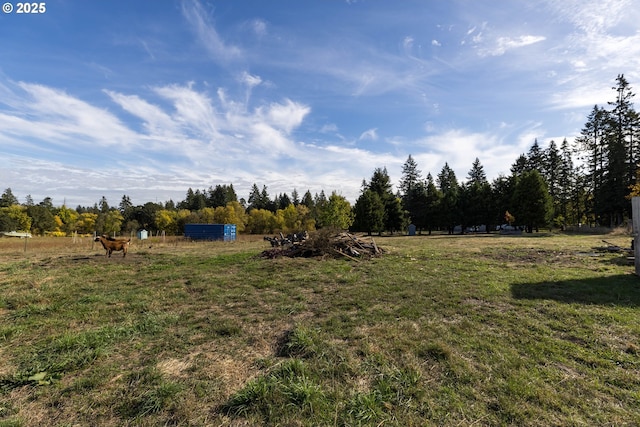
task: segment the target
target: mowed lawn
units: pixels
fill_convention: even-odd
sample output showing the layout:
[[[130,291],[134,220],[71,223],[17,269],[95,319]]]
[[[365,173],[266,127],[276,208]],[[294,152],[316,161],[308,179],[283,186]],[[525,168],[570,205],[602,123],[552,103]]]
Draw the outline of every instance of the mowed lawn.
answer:
[[[117,252],[110,259],[89,239],[32,239],[27,242],[0,238],[0,426],[241,426],[248,425],[297,426],[606,426],[640,425],[640,281],[625,253],[606,251],[607,242],[629,247],[631,239],[624,235],[570,235],[543,233],[528,235],[376,237],[376,243],[387,251],[381,257],[358,262],[345,258],[261,259],[258,254],[269,246],[263,241],[243,239],[233,243],[203,243],[136,241],[125,259]]]

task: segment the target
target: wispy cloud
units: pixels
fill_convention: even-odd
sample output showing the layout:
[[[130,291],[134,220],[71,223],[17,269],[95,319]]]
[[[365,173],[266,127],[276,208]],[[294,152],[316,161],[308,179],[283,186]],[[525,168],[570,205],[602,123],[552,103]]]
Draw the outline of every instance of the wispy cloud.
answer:
[[[485,46],[479,48],[477,53],[481,56],[499,56],[503,55],[509,51],[535,44],[546,40],[546,37],[542,36],[528,35],[520,35],[522,36],[510,37],[499,37],[494,41]]]
[[[310,107],[288,99],[263,105],[252,110],[236,109],[237,102],[211,97],[206,91],[196,90],[193,83],[186,85],[169,85],[150,89],[147,95],[159,97],[160,103],[154,103],[138,94],[130,95],[108,90],[103,91],[111,101],[132,117],[126,120],[59,90],[40,85],[19,82],[12,87],[4,83],[3,90],[13,107],[12,111],[0,111],[0,144],[9,156],[24,156],[36,148],[52,160],[43,162],[42,177],[55,170],[58,178],[68,169],[70,176],[80,176],[84,169],[58,166],[65,159],[78,157],[93,158],[86,166],[100,165],[100,174],[111,177],[109,182],[118,181],[122,189],[136,190],[137,186],[132,184],[131,172],[147,168],[145,175],[155,177],[165,176],[168,172],[185,178],[178,182],[189,183],[184,188],[206,182],[212,176],[211,171],[218,170],[214,176],[219,180],[244,183],[249,175],[256,179],[261,174],[248,171],[279,169],[279,163],[295,158],[306,158],[301,146],[290,137],[310,112]],[[108,159],[119,159],[111,164],[98,154],[108,149]],[[291,166],[304,172],[304,166],[297,161]],[[23,172],[31,170],[23,164]],[[65,182],[77,182],[68,177]]]
[[[617,74],[622,73],[633,81],[640,78],[640,36],[636,23],[640,21],[640,10],[631,0],[621,0],[585,1],[569,0],[565,2],[548,1],[546,5],[561,25],[568,29],[566,35],[556,43],[557,47],[549,53],[558,65],[560,72],[554,73],[559,89],[549,100],[553,109],[590,108],[595,104],[603,105],[612,98],[611,87]]]
[[[373,128],[375,129],[370,129],[364,132],[360,135],[358,139],[361,141],[365,140],[369,140],[376,141],[378,138],[377,129]]]
[[[197,0],[183,0],[182,5],[182,12],[185,18],[193,29],[200,43],[210,55],[210,58],[215,61],[224,62],[238,59],[242,57],[242,51],[239,47],[226,43],[220,35],[213,24],[211,15],[207,12],[202,4]]]
[[[37,139],[42,142],[43,150],[55,146],[74,149],[81,147],[117,147],[125,152],[133,148],[130,142],[134,133],[129,129],[113,114],[70,95],[60,90],[37,84],[19,82],[14,85],[8,99],[10,111],[0,114],[0,126],[6,134],[19,135],[21,140]]]

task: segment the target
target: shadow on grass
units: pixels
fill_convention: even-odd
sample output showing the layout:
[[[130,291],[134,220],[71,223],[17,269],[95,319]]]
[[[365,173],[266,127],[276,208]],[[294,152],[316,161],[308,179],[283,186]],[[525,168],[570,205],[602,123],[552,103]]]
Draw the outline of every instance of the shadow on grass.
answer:
[[[588,279],[560,281],[552,282],[524,283],[516,283],[511,286],[512,296],[517,299],[528,299],[553,300],[565,303],[594,304],[634,307],[640,305],[640,278],[632,273],[612,276]]]

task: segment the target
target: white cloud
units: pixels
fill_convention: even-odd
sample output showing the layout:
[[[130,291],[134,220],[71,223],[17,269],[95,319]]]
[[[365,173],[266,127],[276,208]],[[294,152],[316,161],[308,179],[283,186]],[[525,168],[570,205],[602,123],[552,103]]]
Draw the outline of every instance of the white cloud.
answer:
[[[406,36],[403,41],[403,47],[406,53],[407,52],[409,55],[413,48],[414,38],[410,36]]]
[[[38,174],[28,165],[28,161],[12,162],[7,182],[15,182],[17,176],[22,176],[21,187],[13,186],[16,192],[34,193],[34,183],[49,179],[60,184],[50,185],[51,197],[74,193],[68,189],[81,182],[85,197],[92,195],[98,199],[104,193],[125,193],[137,198],[165,187],[161,193],[166,195],[176,186],[183,192],[189,187],[198,188],[209,186],[213,182],[233,182],[239,193],[250,178],[261,183],[269,171],[282,169],[283,161],[287,164],[286,170],[305,174],[307,182],[313,183],[304,166],[309,159],[319,160],[306,152],[290,136],[312,110],[307,106],[289,99],[264,105],[252,111],[236,108],[238,103],[224,96],[224,91],[218,91],[218,98],[212,98],[205,92],[196,90],[194,83],[151,88],[148,96],[159,96],[161,103],[152,103],[140,94],[128,95],[109,90],[103,91],[113,103],[132,116],[126,122],[113,114],[56,89],[38,85],[22,83],[12,86],[3,85],[2,90],[15,108],[0,112],[0,145],[5,148],[5,158],[25,158],[38,152]],[[80,162],[86,167],[70,166],[78,157],[92,160]],[[98,166],[95,172],[89,173],[91,166]],[[281,193],[293,189],[279,187]],[[324,185],[315,181],[316,188]],[[89,203],[85,200],[76,203]]]
[[[434,179],[446,162],[453,169],[460,183],[465,181],[468,173],[475,159],[479,159],[489,180],[496,178],[501,174],[509,175],[511,166],[519,154],[528,151],[535,138],[539,139],[544,136],[544,132],[539,123],[532,123],[522,129],[516,129],[503,123],[497,123],[495,127],[484,132],[476,132],[458,128],[442,130],[416,141],[415,149],[411,154],[418,163],[425,176],[430,171]]]
[[[267,23],[263,20],[259,19],[255,19],[251,21],[251,27],[256,35],[259,37],[263,37],[267,35]]]
[[[245,71],[241,74],[240,79],[241,83],[242,82],[250,88],[252,88],[261,84],[262,83],[262,79],[258,76],[252,75]]]
[[[159,107],[150,103],[136,95],[125,95],[108,90],[103,91],[117,104],[121,106],[126,111],[134,115],[143,121],[143,124],[149,135],[153,136],[170,137],[176,137],[178,134],[178,129],[176,124],[169,114],[165,112]]]
[[[511,50],[512,50],[527,46],[544,41],[547,38],[543,36],[525,35],[515,37],[499,37],[488,47],[480,48],[478,52],[480,56],[500,56]],[[473,39],[477,44],[480,40]]]
[[[197,0],[184,0],[182,3],[182,12],[204,48],[209,52],[211,59],[218,61],[225,62],[243,57],[241,49],[236,46],[226,44],[217,31],[209,15],[205,10],[202,4]]]
[[[309,107],[299,103],[297,103],[288,99],[283,103],[273,103],[268,106],[268,108],[259,108],[257,111],[257,115],[266,119],[270,124],[276,128],[281,129],[287,134],[291,133],[293,129],[299,126],[302,122],[307,114],[311,111]]]
[[[326,124],[321,127],[319,131],[321,133],[335,133],[339,130],[337,125],[333,123],[329,123],[331,124]]]
[[[375,141],[378,139],[377,130],[378,129],[374,128],[368,130],[364,132],[359,136],[358,140],[362,141],[366,140],[370,140]]]
[[[576,29],[586,34],[601,33],[617,26],[622,22],[627,22],[633,24],[637,24],[638,9],[634,4],[634,0],[564,0],[560,2],[553,0],[546,0],[547,7],[556,15],[562,19],[568,21],[574,25]]]
[[[40,139],[44,150],[53,146],[76,148],[81,147],[111,147],[115,146],[122,150],[127,151],[134,148],[129,142],[131,137],[134,133],[129,129],[115,116],[106,110],[98,108],[59,90],[36,84],[21,82],[15,85],[8,99],[14,112],[0,114],[0,126],[5,134],[19,135],[21,140]],[[6,85],[5,89],[10,90]]]
[[[548,1],[547,6],[556,17],[560,25],[568,27],[566,34],[557,44],[557,48],[549,52],[554,61],[559,65],[556,73],[558,89],[550,99],[551,108],[558,109],[584,108],[585,112],[596,104],[605,106],[615,95],[610,88],[615,85],[614,78],[622,72],[632,83],[640,78],[640,35],[636,24],[640,19],[640,9],[630,0],[579,0],[569,0],[565,2]]]
[[[193,83],[191,83],[187,86],[173,85],[158,87],[154,89],[157,94],[172,102],[175,111],[172,115],[174,121],[182,126],[183,131],[189,135],[211,143],[220,137],[218,129],[219,116],[208,95],[204,93],[198,92],[192,89]]]

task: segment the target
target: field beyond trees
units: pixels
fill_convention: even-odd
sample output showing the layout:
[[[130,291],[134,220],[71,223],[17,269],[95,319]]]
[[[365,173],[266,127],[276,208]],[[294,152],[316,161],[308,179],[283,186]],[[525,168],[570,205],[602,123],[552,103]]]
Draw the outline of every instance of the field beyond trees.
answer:
[[[348,259],[263,259],[258,256],[269,243],[244,237],[235,242],[135,241],[125,259],[117,252],[110,258],[90,239],[52,238],[0,239],[0,426],[151,426],[270,425],[293,426],[413,426],[531,426],[640,425],[640,281],[624,252],[606,251],[607,242],[629,248],[631,238],[625,235],[539,234],[517,236],[483,235],[376,237],[376,243],[387,251],[383,256],[358,262]]]

